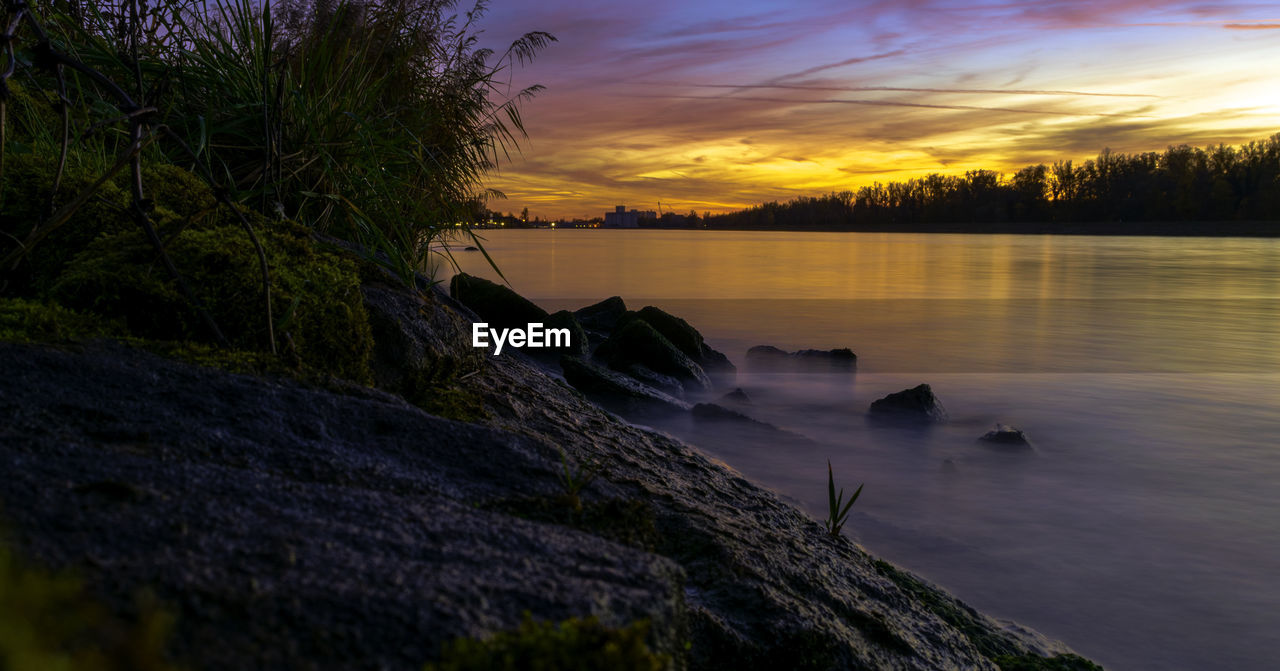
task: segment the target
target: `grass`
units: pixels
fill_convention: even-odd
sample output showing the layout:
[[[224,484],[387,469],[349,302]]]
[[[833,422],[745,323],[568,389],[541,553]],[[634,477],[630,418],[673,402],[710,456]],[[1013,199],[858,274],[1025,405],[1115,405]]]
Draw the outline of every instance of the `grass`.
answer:
[[[837,495],[831,463],[828,459],[828,478],[829,512],[824,524],[829,536],[836,539],[841,535],[841,530],[846,521],[851,508],[862,492],[865,483],[860,485],[846,503],[844,499],[844,491],[842,487]]]
[[[599,475],[600,466],[596,464],[584,467],[575,467],[571,466],[566,452],[560,448],[562,470],[559,474],[559,480],[563,490],[562,498],[567,502],[570,507],[576,511],[581,511],[582,507],[580,496],[581,491],[593,481]]]
[[[145,161],[176,164],[217,180],[235,202],[268,217],[292,219],[359,244],[409,282],[414,271],[428,272],[430,255],[449,253],[438,244],[451,236],[464,236],[481,245],[464,225],[484,211],[485,200],[501,195],[484,187],[486,177],[517,148],[524,131],[520,107],[542,88],[512,89],[509,75],[556,39],[543,31],[524,34],[501,53],[480,47],[478,23],[488,8],[483,0],[460,14],[454,0],[385,0],[370,2],[215,0],[160,0],[135,5],[104,0],[69,3],[39,0],[34,9],[51,34],[54,47],[83,62],[154,110],[147,123],[167,126],[193,150],[191,155],[175,141],[162,140],[144,150]],[[113,157],[130,144],[119,110],[96,82],[67,69],[69,118],[77,155]],[[59,153],[62,123],[50,106],[44,115],[16,115],[8,122],[24,126],[8,136],[0,151]],[[28,48],[35,38],[20,30],[18,79],[35,98],[52,99],[57,84],[50,68],[40,66]]]

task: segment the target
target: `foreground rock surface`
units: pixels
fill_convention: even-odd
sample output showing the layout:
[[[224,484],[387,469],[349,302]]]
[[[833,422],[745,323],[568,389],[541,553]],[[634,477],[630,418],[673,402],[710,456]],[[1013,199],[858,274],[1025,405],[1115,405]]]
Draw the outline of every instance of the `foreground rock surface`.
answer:
[[[515,627],[522,611],[550,620],[593,614],[614,625],[645,617],[653,621],[650,644],[695,669],[993,669],[998,655],[1046,654],[1062,647],[977,614],[942,592],[872,559],[845,538],[829,539],[814,519],[685,444],[620,421],[520,357],[492,357],[457,384],[480,399],[489,418],[481,425],[442,420],[387,394],[352,385],[323,389],[188,366],[116,345],[91,345],[77,350],[0,344],[0,465],[0,498],[17,546],[43,562],[77,568],[93,589],[126,610],[136,590],[148,585],[177,611],[176,649],[198,668],[418,668],[454,635],[478,636]],[[561,494],[561,450],[573,463],[600,463],[602,472],[581,494],[584,506],[629,500],[649,513],[645,543],[628,541],[633,536],[511,517],[512,501],[555,501]]]

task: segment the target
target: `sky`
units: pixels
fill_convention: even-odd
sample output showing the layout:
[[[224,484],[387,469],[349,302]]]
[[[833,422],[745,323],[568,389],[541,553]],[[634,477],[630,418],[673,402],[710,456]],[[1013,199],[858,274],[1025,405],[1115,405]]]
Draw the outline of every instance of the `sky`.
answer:
[[[504,72],[513,90],[537,83],[547,88],[521,107],[528,136],[488,183],[508,196],[489,207],[517,213],[524,207],[543,219],[599,216],[619,204],[642,210],[715,212],[925,175],[985,168],[1010,174],[1025,165],[1091,158],[1105,147],[1120,152],[1160,151],[1171,145],[1241,144],[1280,133],[1280,2],[1159,2],[1088,0],[958,2],[941,0],[849,1],[674,0],[492,0],[481,22],[481,44],[499,51],[527,30],[548,31],[558,39],[531,62]]]

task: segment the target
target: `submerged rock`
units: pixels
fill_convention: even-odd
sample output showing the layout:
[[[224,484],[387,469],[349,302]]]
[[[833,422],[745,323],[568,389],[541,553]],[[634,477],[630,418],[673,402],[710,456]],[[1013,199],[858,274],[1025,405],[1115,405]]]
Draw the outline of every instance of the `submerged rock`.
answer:
[[[721,397],[722,401],[748,405],[752,403],[750,398],[743,389],[739,387]]]
[[[805,349],[794,352],[789,352],[770,345],[759,345],[749,349],[746,354],[747,367],[757,370],[781,372],[850,372],[856,370],[857,357],[848,347],[829,350]]]
[[[928,384],[921,384],[913,388],[890,394],[873,402],[870,406],[870,415],[871,419],[917,423],[939,423],[947,421],[947,413]]]
[[[994,444],[1031,447],[1031,443],[1025,433],[1018,428],[1003,424],[997,423],[994,429],[982,435],[979,439],[981,441]]]

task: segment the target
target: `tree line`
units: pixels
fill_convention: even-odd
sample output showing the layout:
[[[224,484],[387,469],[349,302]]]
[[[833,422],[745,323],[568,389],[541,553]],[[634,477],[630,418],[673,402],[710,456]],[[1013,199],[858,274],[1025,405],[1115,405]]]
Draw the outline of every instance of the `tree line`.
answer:
[[[1280,134],[1236,147],[1223,145],[1200,148],[1173,145],[1165,151],[1128,154],[1103,150],[1097,157],[1078,164],[1069,160],[1024,167],[1008,177],[992,170],[970,170],[962,176],[936,174],[811,197],[801,197],[782,203],[773,201],[739,211],[704,218],[705,227],[714,229],[1035,231],[1045,230],[1080,230],[1090,232],[1216,232],[1280,233],[1280,217]]]

